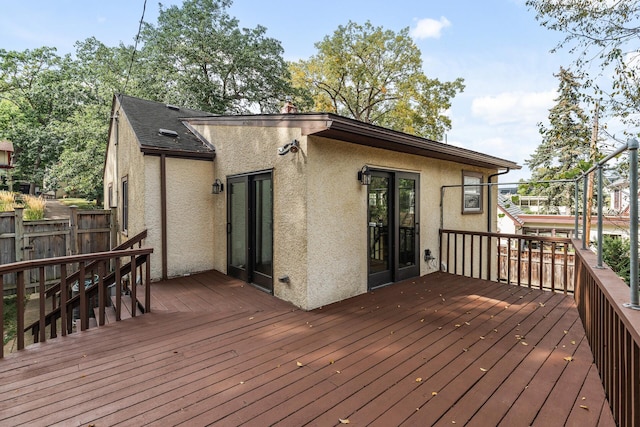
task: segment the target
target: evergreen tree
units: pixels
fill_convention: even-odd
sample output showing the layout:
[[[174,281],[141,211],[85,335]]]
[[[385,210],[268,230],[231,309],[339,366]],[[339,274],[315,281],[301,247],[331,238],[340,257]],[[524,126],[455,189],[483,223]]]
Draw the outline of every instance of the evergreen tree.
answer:
[[[539,132],[542,137],[542,141],[533,154],[525,162],[532,174],[531,181],[544,181],[568,179],[574,179],[591,166],[590,151],[590,141],[591,137],[590,118],[580,105],[580,93],[581,85],[577,77],[562,67],[556,76],[559,80],[558,96],[555,100],[556,104],[549,110],[549,127],[539,124]],[[573,198],[573,185],[561,183],[541,183],[528,187],[527,193],[532,194],[543,195],[547,197],[547,209],[549,213],[558,213],[557,206],[570,206]]]

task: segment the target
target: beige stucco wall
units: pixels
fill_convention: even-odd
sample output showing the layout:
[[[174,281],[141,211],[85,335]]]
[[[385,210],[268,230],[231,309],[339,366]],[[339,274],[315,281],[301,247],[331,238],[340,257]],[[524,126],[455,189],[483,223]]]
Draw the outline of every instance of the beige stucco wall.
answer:
[[[307,221],[306,168],[307,160],[305,138],[301,138],[299,129],[269,127],[195,125],[196,130],[215,146],[214,177],[226,183],[226,179],[230,176],[272,170],[274,215],[273,228],[273,261],[274,295],[304,308],[308,308],[307,295]],[[227,205],[227,187],[224,193],[213,197],[213,236],[222,236],[213,242],[213,268],[223,272],[227,272],[227,247],[226,243]],[[296,154],[278,155],[277,148],[293,140],[298,139],[301,144],[301,150]],[[278,277],[288,275],[290,281],[286,283],[279,282]]]
[[[161,181],[161,160],[159,156],[143,155],[124,113],[120,111],[117,132],[113,123],[104,173],[104,200],[108,201],[108,184],[113,183],[113,197],[112,206],[117,206],[118,226],[118,243],[122,243],[129,238],[146,229],[148,233],[144,242],[145,246],[155,248],[151,260],[151,276],[154,281],[162,278],[162,250]],[[165,162],[167,187],[167,237],[169,244],[167,250],[167,276],[172,277],[212,269],[213,236],[213,225],[211,185],[213,181],[213,166],[211,161],[202,161],[179,159],[167,157]],[[124,233],[121,226],[122,204],[121,183],[124,176],[128,177],[129,199],[129,218],[128,231]]]
[[[358,170],[365,164],[373,168],[420,173],[420,274],[432,273],[440,263],[428,263],[422,260],[423,249],[429,249],[437,256],[440,221],[440,186],[462,184],[462,170],[481,172],[486,177],[495,171],[316,137],[302,137],[297,129],[207,125],[199,124],[195,128],[214,144],[217,154],[214,167],[214,177],[225,181],[228,176],[264,170],[273,170],[274,212],[274,294],[303,308],[310,309],[359,294],[367,291],[367,189],[356,180]],[[471,230],[486,231],[486,214],[461,215],[461,191],[456,188],[445,191],[444,209],[445,215],[445,227]],[[214,198],[214,236],[226,236],[226,195]],[[226,239],[213,242],[214,268],[226,272],[227,255]],[[299,139],[301,148],[299,153],[279,156],[275,150],[293,139]],[[279,283],[277,278],[284,275],[290,278],[290,283]]]
[[[166,158],[167,187],[167,239],[169,243],[167,251],[168,276],[172,277],[190,273],[209,270],[213,268],[213,254],[214,240],[226,241],[226,234],[213,234],[213,203],[219,198],[211,194],[211,186],[213,182],[213,164],[209,161],[199,161],[171,158]]]
[[[417,221],[420,225],[419,243],[420,274],[424,275],[434,271],[438,263],[425,263],[422,255],[425,249],[430,249],[434,255],[438,256],[440,217],[440,191],[442,185],[460,185],[462,180],[462,170],[481,172],[487,177],[492,171],[459,164],[321,138],[311,137],[308,144],[308,221],[308,307],[312,308],[362,293],[367,291],[367,189],[357,181],[357,173],[365,163],[372,169],[412,172],[420,175],[420,217]],[[485,214],[461,215],[461,192],[458,188],[445,191],[444,208],[444,226],[455,229],[486,231],[487,218]]]

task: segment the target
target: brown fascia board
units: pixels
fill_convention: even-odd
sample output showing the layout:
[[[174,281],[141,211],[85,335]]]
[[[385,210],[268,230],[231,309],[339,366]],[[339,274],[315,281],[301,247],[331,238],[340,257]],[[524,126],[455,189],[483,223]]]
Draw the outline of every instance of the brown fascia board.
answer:
[[[150,155],[159,156],[164,155],[167,157],[187,159],[209,161],[213,161],[216,155],[215,152],[198,152],[182,150],[172,150],[159,148],[155,147],[145,146],[140,145],[140,151],[145,155]]]
[[[508,169],[512,170],[521,169],[520,165],[511,161],[415,136],[377,126],[329,113],[302,113],[297,114],[226,116],[203,117],[187,119],[189,123],[214,123],[218,125],[243,126],[290,127],[300,128],[303,136],[317,136],[373,147],[470,165],[491,169]]]

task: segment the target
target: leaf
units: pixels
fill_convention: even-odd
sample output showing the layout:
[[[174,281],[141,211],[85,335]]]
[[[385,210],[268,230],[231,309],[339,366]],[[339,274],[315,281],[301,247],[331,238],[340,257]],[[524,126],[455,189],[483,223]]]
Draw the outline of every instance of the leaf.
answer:
[[[296,362],[296,363],[298,367],[303,367],[304,365],[299,361]]]
[[[584,405],[580,405],[580,408],[587,410],[589,410],[588,406]]]
[[[524,341],[521,341],[521,344],[525,346],[528,346],[528,343]]]
[[[432,396],[435,396],[439,393],[435,391],[434,391],[430,394],[432,394]]]
[[[483,368],[481,368],[479,369],[483,372],[487,372],[487,369]]]
[[[569,362],[574,360],[572,356],[568,356],[564,358],[564,360]]]
[[[342,424],[348,424],[350,423],[349,419],[339,419],[339,422]]]
[[[417,377],[415,381],[416,382],[422,382],[422,378],[421,377]]]

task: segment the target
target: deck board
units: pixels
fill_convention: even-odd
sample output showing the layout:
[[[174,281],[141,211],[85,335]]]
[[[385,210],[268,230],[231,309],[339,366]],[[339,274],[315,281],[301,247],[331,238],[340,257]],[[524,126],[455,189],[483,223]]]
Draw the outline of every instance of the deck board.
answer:
[[[306,313],[248,285],[213,271],[152,284],[152,313],[34,345],[0,360],[0,425],[222,425],[265,426],[340,425],[339,418],[357,425],[479,425],[614,425],[573,300],[568,296],[438,273],[392,285]]]

